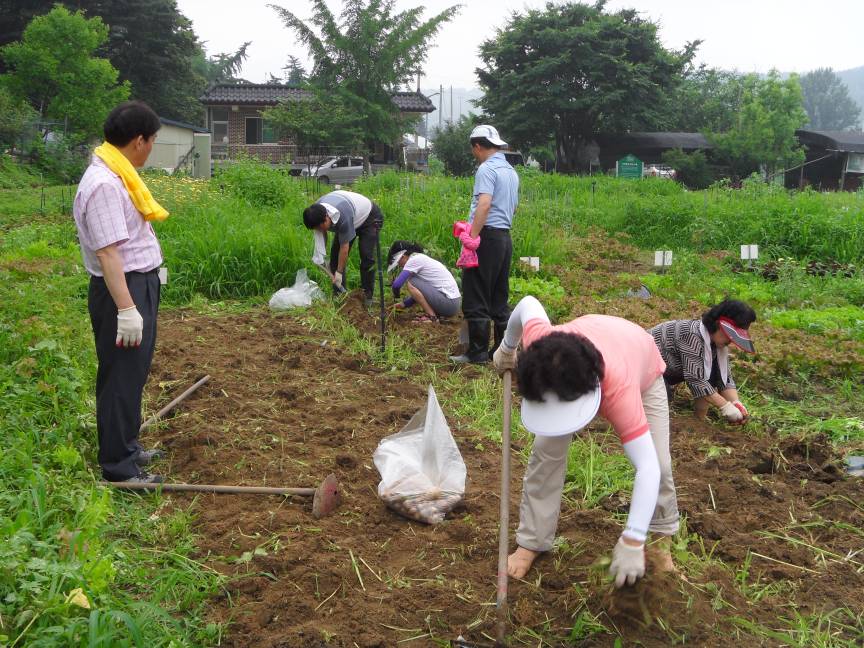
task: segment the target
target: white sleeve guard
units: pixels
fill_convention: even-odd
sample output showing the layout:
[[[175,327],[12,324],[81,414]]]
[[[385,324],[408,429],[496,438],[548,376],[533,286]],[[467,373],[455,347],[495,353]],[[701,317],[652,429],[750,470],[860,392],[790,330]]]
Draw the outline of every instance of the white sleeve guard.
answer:
[[[539,318],[549,322],[548,315],[540,302],[534,296],[527,296],[522,298],[512,312],[510,316],[503,340],[503,344],[508,348],[512,350],[517,348],[521,339],[524,325],[530,320]]]
[[[660,468],[650,431],[649,431],[624,444],[623,448],[629,460],[636,470],[629,512],[625,529],[622,535],[634,540],[645,542],[649,526],[654,513],[658,497],[660,481]]]

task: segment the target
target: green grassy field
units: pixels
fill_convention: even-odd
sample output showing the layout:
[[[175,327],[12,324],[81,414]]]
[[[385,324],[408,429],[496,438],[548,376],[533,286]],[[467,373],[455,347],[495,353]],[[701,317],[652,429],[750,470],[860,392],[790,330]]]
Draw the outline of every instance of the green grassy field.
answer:
[[[87,276],[81,265],[70,205],[71,188],[0,189],[0,416],[3,444],[0,454],[0,646],[216,646],[227,629],[205,619],[206,600],[223,586],[225,578],[193,560],[196,543],[192,514],[163,506],[160,497],[119,497],[98,487],[93,394],[95,358],[86,307]],[[629,182],[606,178],[573,178],[525,172],[514,238],[515,256],[541,256],[541,273],[514,270],[514,298],[535,293],[557,318],[575,314],[574,296],[600,303],[612,293],[640,283],[683,308],[703,307],[728,294],[750,301],[772,326],[825,338],[833,345],[864,341],[864,194],[789,193],[767,186],[689,192],[666,180]],[[298,268],[310,266],[311,237],[301,223],[301,208],[316,198],[313,187],[265,167],[245,162],[209,182],[163,176],[147,178],[153,194],[171,211],[171,219],[156,226],[172,279],[164,292],[165,308],[188,306],[201,310],[259,308],[276,289],[291,284]],[[802,397],[785,401],[745,380],[741,392],[763,412],[757,435],[792,429],[807,434],[828,434],[839,449],[864,450],[864,403],[859,380],[864,357],[851,357],[846,369],[828,366],[811,356],[790,354],[781,375]],[[364,179],[355,189],[372,197],[384,211],[383,249],[396,237],[417,240],[433,255],[452,263],[458,253],[450,225],[467,215],[471,180],[389,174]],[[570,269],[608,251],[585,245],[589,232],[644,249],[673,249],[676,261],[667,273],[630,273],[622,261],[619,283],[599,289],[576,281]],[[567,491],[588,508],[629,481],[627,461],[590,437],[573,443]],[[321,305],[309,315],[310,323],[334,332],[349,350],[375,359],[386,370],[405,371],[417,352],[395,334],[384,354],[329,306]],[[458,375],[440,378],[458,398],[451,403],[455,415],[473,418],[492,441],[500,438],[500,413],[491,378],[469,381]],[[801,616],[780,639],[742,619],[741,630],[750,638],[794,645],[852,646],[832,637],[831,622],[849,627],[862,621],[842,613],[836,618]],[[755,272],[742,271],[736,252],[742,243],[759,243],[762,255]],[[572,627],[573,642],[599,631],[587,607]],[[806,271],[811,261],[842,263],[842,273],[817,276]],[[710,560],[684,537],[679,558],[701,564]],[[759,270],[780,259],[776,278],[766,278]],[[356,255],[352,255],[351,282],[357,283]]]

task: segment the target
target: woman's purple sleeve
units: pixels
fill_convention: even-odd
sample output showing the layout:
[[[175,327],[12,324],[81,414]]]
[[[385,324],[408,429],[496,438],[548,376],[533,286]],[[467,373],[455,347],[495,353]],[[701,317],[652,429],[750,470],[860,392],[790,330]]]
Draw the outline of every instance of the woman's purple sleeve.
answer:
[[[400,294],[401,289],[404,283],[414,274],[406,270],[403,270],[392,284],[392,287],[394,298],[398,298]],[[411,306],[416,302],[409,294],[403,301],[403,306],[407,308]]]
[[[411,277],[412,273],[406,270],[402,270],[401,272],[392,284],[394,295],[398,297],[399,292],[406,281]]]

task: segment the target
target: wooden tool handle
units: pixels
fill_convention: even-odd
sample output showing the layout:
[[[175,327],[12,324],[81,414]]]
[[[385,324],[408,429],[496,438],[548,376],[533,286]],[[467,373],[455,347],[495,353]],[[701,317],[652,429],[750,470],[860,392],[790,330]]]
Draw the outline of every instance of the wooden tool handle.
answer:
[[[140,483],[118,482],[101,482],[119,489],[140,490],[156,490],[178,492],[201,492],[235,494],[260,494],[283,495],[314,496],[316,488],[290,488],[247,486],[165,483]]]
[[[144,422],[139,429],[139,433],[144,431],[189,397],[193,393],[199,388],[210,380],[210,375],[206,375],[198,381]]]
[[[508,585],[507,560],[509,547],[510,464],[511,426],[512,392],[512,370],[506,370],[503,375],[502,457],[501,464],[501,492],[499,520],[499,548],[496,607],[497,625],[496,646],[506,646],[508,607],[507,601]]]

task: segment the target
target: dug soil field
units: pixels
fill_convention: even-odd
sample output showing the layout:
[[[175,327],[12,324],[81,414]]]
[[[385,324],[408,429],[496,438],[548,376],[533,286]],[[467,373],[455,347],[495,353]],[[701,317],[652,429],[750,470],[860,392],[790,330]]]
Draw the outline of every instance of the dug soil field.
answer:
[[[152,468],[171,483],[311,487],[334,472],[344,500],[333,516],[315,520],[306,497],[121,492],[101,484],[95,416],[96,360],[87,307],[88,284],[69,207],[74,187],[0,189],[0,646],[196,648],[386,648],[467,645],[492,646],[495,615],[503,383],[490,367],[454,367],[446,357],[457,348],[459,317],[445,323],[414,323],[414,312],[387,311],[387,343],[382,350],[377,306],[367,312],[355,290],[343,301],[321,299],[308,308],[275,314],[266,303],[304,267],[314,280],[327,280],[310,265],[311,239],[299,216],[322,189],[248,160],[231,166],[211,181],[147,174],[147,185],[172,216],[155,226],[170,274],[162,295],[157,346],[142,413],[149,417],[205,374],[211,380],[144,434],[143,442],[166,450],[166,458]],[[696,421],[687,388],[680,387],[672,402],[671,445],[682,525],[671,546],[677,573],[658,572],[656,547],[648,546],[648,575],[634,586],[615,590],[608,578],[609,558],[627,514],[634,474],[617,437],[599,417],[571,442],[557,542],[523,579],[510,582],[509,640],[513,648],[705,646],[858,648],[864,642],[864,482],[846,468],[849,458],[864,456],[864,194],[791,192],[755,181],[695,193],[669,181],[560,176],[522,169],[510,288],[510,306],[526,295],[538,297],[556,323],[590,312],[621,316],[647,327],[671,319],[694,318],[726,296],[745,300],[759,313],[751,328],[756,354],[733,353],[732,375],[752,418],[742,427],[729,426],[712,412],[707,421]],[[424,404],[431,383],[467,466],[466,498],[439,526],[428,526],[400,517],[379,501],[373,453],[381,439],[398,432]],[[375,200],[385,214],[382,248],[399,238],[418,242],[455,272],[458,244],[451,236],[453,220],[468,214],[472,179],[387,173],[363,179],[353,188]],[[510,539],[513,548],[523,472],[534,441],[520,424],[516,397],[511,448]],[[675,251],[673,265],[659,273],[651,264],[655,249]],[[760,244],[761,259],[744,265],[737,252],[742,244]],[[346,275],[350,289],[358,286],[357,254],[351,253]],[[540,257],[539,272],[518,262],[522,256]]]
[[[176,482],[311,487],[333,471],[342,485],[343,504],[333,517],[314,520],[307,499],[265,496],[173,495],[164,499],[160,513],[191,505],[200,539],[196,559],[229,578],[222,592],[211,601],[209,617],[228,628],[221,645],[276,647],[375,647],[443,645],[461,635],[477,645],[489,645],[494,633],[500,448],[468,418],[447,410],[456,390],[483,376],[500,400],[500,383],[487,368],[452,369],[444,361],[457,342],[458,323],[418,324],[391,318],[388,325],[417,351],[418,364],[400,373],[350,352],[314,315],[274,315],[267,311],[205,315],[186,308],[163,312],[148,398],[154,410],[206,373],[213,379],[147,438],[168,450],[169,462],[162,470]],[[523,581],[511,582],[510,599],[514,645],[667,646],[676,643],[710,647],[737,635],[739,645],[788,645],[789,627],[777,618],[825,619],[835,637],[852,643],[861,638],[860,612],[864,607],[864,481],[847,476],[840,454],[825,436],[780,435],[696,420],[683,394],[678,395],[672,415],[672,449],[680,507],[686,526],[675,540],[679,574],[653,573],[649,549],[649,574],[634,587],[615,590],[607,580],[605,562],[618,535],[630,492],[611,492],[590,509],[573,490],[563,506],[556,550],[543,557]],[[442,524],[432,527],[405,520],[387,509],[376,496],[378,477],[371,456],[380,439],[399,430],[424,403],[429,365],[441,377],[438,394],[469,472],[466,499]],[[751,329],[760,353],[738,371],[770,388],[791,348],[810,348],[813,356],[862,354],[860,344],[834,349],[810,336],[757,323]],[[660,296],[645,300],[622,296],[599,303],[604,312],[627,317],[647,326],[667,318],[694,316]],[[574,267],[572,278],[587,271],[598,290],[613,279],[631,250],[619,245],[621,253],[589,269]],[[518,435],[512,453],[511,520],[516,520],[528,437]],[[338,313],[374,341],[379,321],[350,296]],[[615,453],[617,441],[599,420],[586,433],[597,446]],[[778,628],[775,636],[756,630]]]

